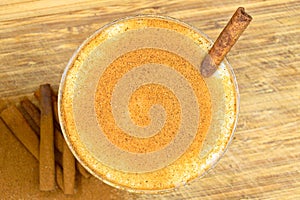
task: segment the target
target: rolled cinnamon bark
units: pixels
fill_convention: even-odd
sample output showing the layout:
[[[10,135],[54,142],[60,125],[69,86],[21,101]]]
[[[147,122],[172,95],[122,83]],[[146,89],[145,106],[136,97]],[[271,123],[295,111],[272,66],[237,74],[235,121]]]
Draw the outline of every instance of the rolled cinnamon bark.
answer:
[[[76,169],[75,166],[75,159],[69,148],[66,143],[65,141],[63,144],[63,171],[64,189],[64,194],[74,194],[75,182]]]
[[[39,137],[40,133],[40,125],[35,122],[38,120],[38,122],[39,124],[40,119],[34,119],[32,116],[37,116],[35,115],[34,115],[30,112],[34,112],[36,106],[33,104],[31,102],[28,98],[25,97],[20,103],[20,107],[18,107],[20,110],[22,114],[28,123],[34,131]],[[37,115],[40,116],[40,115],[41,114]],[[37,107],[36,109],[38,110]]]
[[[55,122],[59,127],[60,128],[59,122],[58,111],[58,107],[57,98],[55,98],[53,102],[53,109]]]
[[[223,60],[226,55],[230,50],[247,27],[251,21],[252,17],[246,13],[243,7],[239,7],[234,14],[215,42],[209,52],[205,57],[202,62],[200,72],[201,70],[201,74],[205,77],[208,77],[212,75],[217,69],[219,65]]]
[[[9,102],[6,100],[0,99],[0,112],[1,112],[6,108],[8,107]]]
[[[57,165],[55,166],[56,174],[56,182],[59,188],[63,191],[64,191],[64,186],[63,175],[63,171],[59,165]]]
[[[25,110],[35,123],[39,128],[40,126],[40,111],[38,107],[31,102],[28,98],[24,98],[20,103],[21,107]]]
[[[59,122],[58,111],[57,94],[50,85],[51,89],[52,105],[53,109],[54,123],[55,127],[59,130],[61,130],[61,128]],[[34,95],[39,101],[40,97],[40,92],[41,91],[37,90],[34,93]]]
[[[61,133],[58,129],[55,129],[55,136],[54,140],[55,146],[56,147],[58,151],[62,153],[63,151],[63,143],[65,142],[63,137]]]
[[[16,137],[37,160],[39,160],[39,139],[35,132],[33,131],[22,114],[17,108],[17,107],[13,105],[14,106],[10,106],[1,112],[1,117],[7,126]]]
[[[55,92],[54,91],[50,85],[51,91],[52,102],[56,100],[54,99],[57,99],[57,93]],[[34,93],[34,97],[35,95],[36,99],[40,99],[41,93],[40,94],[40,89],[37,89]]]
[[[54,145],[54,128],[53,119],[52,98],[50,84],[40,85],[40,108],[41,112],[40,131],[40,145],[39,170],[40,190],[45,191],[50,191],[55,189],[55,168]]]
[[[59,152],[56,148],[55,151],[55,162],[61,166],[62,168],[63,166],[63,156],[61,152]]]
[[[76,162],[76,167],[79,172],[83,177],[88,178],[92,175],[77,161]]]

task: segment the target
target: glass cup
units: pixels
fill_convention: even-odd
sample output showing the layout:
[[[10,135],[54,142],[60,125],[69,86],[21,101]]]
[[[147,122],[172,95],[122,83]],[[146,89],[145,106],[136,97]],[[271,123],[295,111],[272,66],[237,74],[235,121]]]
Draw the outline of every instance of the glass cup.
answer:
[[[197,29],[179,20],[167,17],[148,15],[139,15],[118,20],[104,26],[87,39],[76,51],[70,60],[62,76],[58,98],[60,123],[66,142],[77,159],[91,174],[108,184],[115,187],[133,192],[148,193],[155,193],[171,190],[185,184],[191,180],[204,175],[223,155],[232,138],[236,126],[239,104],[239,95],[236,80],[232,69],[226,58],[221,64],[218,70],[210,78],[202,78],[199,69],[201,62],[212,43],[207,37]]]

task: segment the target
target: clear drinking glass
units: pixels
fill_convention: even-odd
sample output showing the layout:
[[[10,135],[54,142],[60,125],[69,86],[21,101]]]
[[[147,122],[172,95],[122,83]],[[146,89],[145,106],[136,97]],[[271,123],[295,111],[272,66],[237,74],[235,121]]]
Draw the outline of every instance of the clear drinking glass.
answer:
[[[204,34],[194,27],[174,18],[150,15],[139,15],[118,20],[104,26],[84,41],[71,58],[63,74],[59,90],[59,114],[60,122],[65,139],[71,150],[79,162],[93,175],[108,184],[115,187],[133,192],[148,193],[155,193],[171,190],[185,184],[189,181],[202,176],[217,163],[224,153],[231,140],[236,126],[239,107],[239,95],[236,79],[229,63],[225,59],[212,77],[202,78],[199,69],[201,62],[212,43]]]

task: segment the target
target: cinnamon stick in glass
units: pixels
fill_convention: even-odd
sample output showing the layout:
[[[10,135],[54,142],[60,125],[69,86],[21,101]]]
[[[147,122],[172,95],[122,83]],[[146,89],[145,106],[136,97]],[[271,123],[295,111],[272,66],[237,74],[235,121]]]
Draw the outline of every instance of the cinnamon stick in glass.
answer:
[[[40,109],[41,113],[40,128],[40,143],[39,170],[39,174],[40,190],[45,191],[50,191],[55,189],[55,168],[54,145],[54,128],[53,117],[52,98],[50,84],[40,85]]]
[[[251,21],[252,17],[246,13],[243,7],[239,7],[234,14],[215,42],[210,50],[203,60],[200,69],[201,73],[204,77],[208,77],[212,75],[217,69],[219,65],[223,60],[226,55],[230,50],[247,27]]]

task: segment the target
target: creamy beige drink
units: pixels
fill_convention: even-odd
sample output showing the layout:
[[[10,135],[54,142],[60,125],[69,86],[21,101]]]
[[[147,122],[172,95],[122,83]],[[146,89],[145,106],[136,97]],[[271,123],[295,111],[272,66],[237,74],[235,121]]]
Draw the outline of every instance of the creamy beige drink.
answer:
[[[237,91],[229,64],[225,61],[214,76],[204,80],[199,71],[199,66],[208,49],[211,44],[203,34],[188,25],[173,19],[154,16],[137,16],[120,20],[106,26],[99,30],[85,42],[73,56],[63,76],[59,93],[60,122],[67,142],[77,159],[94,175],[105,182],[113,186],[135,192],[155,192],[175,188],[201,175],[213,165],[223,153],[231,137],[236,122],[237,108]]]

